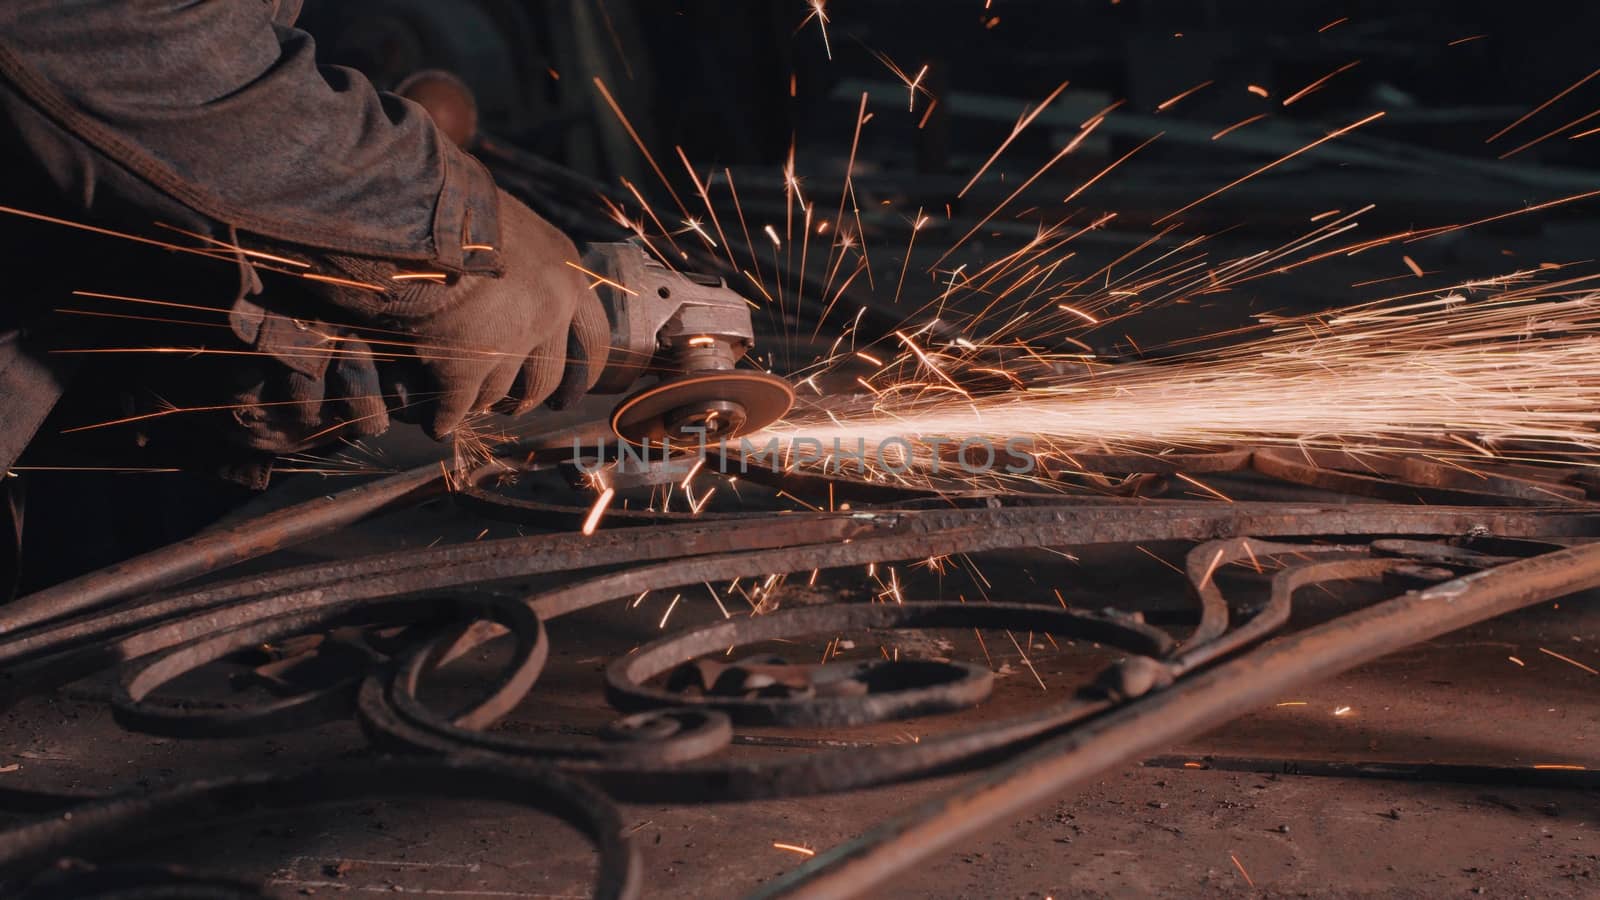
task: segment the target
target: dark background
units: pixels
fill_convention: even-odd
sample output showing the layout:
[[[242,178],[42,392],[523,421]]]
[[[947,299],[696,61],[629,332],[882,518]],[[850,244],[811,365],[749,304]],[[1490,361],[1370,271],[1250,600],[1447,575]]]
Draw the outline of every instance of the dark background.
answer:
[[[779,163],[796,133],[805,152],[825,153],[831,140],[848,140],[849,116],[838,116],[833,89],[847,79],[892,77],[871,51],[886,54],[910,74],[927,62],[935,82],[978,95],[1038,99],[1064,79],[1145,108],[1208,78],[1233,88],[1257,82],[1281,95],[1357,58],[1360,66],[1278,116],[1312,122],[1381,98],[1385,107],[1458,112],[1452,124],[1392,125],[1393,133],[1432,146],[1492,159],[1481,139],[1494,130],[1466,112],[1507,105],[1525,110],[1596,67],[1594,43],[1600,8],[1591,3],[1415,2],[1199,2],[1195,0],[995,0],[986,11],[981,0],[835,0],[827,4],[833,60],[826,59],[820,33],[801,0],[614,0],[530,2],[507,0],[308,0],[300,24],[318,36],[325,59],[360,68],[384,88],[418,68],[440,67],[461,74],[478,94],[488,128],[580,170],[602,177],[636,170],[636,153],[614,153],[597,134],[592,76],[603,76],[654,147],[682,146],[696,162],[726,164]],[[1257,109],[1243,91],[1229,89],[1183,104],[1183,116],[1226,125]],[[953,128],[942,169],[988,155],[993,136]],[[1594,159],[1596,151],[1555,142],[1537,155],[1554,160]],[[1486,38],[1452,47],[1450,42],[1480,34]],[[791,72],[797,81],[796,97],[788,96]]]

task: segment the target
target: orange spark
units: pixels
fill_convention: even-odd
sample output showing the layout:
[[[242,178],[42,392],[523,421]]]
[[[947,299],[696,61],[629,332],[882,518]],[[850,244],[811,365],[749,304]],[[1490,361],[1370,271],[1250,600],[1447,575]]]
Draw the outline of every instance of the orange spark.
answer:
[[[894,334],[919,360],[923,364],[958,392],[965,395],[966,391],[962,390],[958,384],[943,372],[942,368],[909,337],[902,331],[896,330]]]
[[[927,73],[929,69],[929,64],[924,64],[915,77],[907,84],[909,97],[908,104],[908,111],[914,111],[914,105],[916,93],[918,91],[920,83]]]
[[[1498,158],[1503,160],[1515,155],[1552,137],[1571,128],[1574,128],[1600,115],[1600,108],[1555,128],[1505,153],[1501,154]]]
[[[1069,312],[1082,318],[1090,324],[1095,325],[1099,324],[1100,320],[1088,313],[1067,304],[1057,304],[1058,308],[1066,312]]]
[[[1283,100],[1282,105],[1286,107],[1319,89],[1330,80],[1339,74],[1359,65],[1360,59],[1348,63],[1321,77]]]
[[[1208,79],[1169,98],[1156,106],[1157,111],[1164,111],[1182,100],[1207,87],[1214,84],[1214,80]]]
[[[1132,157],[1163,136],[1166,132],[1159,132],[1128,152],[1082,184],[1064,199],[1062,203],[1069,203],[1098,181]]]
[[[1153,224],[1160,225],[1251,179],[1317,147],[1377,120],[1386,114],[1382,110],[1363,119],[1340,128],[1286,155],[1275,160],[1183,207],[1156,220]]]
[[[300,277],[311,280],[380,293],[387,291],[385,287],[379,285],[315,273],[301,273]]]
[[[731,245],[727,238],[713,205],[710,201],[706,184],[700,179],[692,166],[681,145],[675,145],[675,149],[696,190],[701,198],[718,235],[721,239],[731,268],[739,268],[733,257]],[[708,172],[708,181],[710,176]]]
[[[1251,877],[1235,854],[1230,853],[1230,858],[1246,882],[1249,887],[1254,888],[1255,886]]]
[[[1452,232],[1466,229],[1516,216],[1538,211],[1556,206],[1600,196],[1600,189],[1565,197],[1491,216],[1463,224],[1446,226],[1424,230],[1405,240],[1407,244]]]
[[[218,247],[247,256],[300,268],[310,268],[310,263],[300,260],[248,249],[159,221],[153,223],[156,227],[167,229]]]
[[[591,508],[581,528],[581,533],[586,536],[594,534],[602,517],[615,496],[615,489],[611,487],[606,487],[599,496]]]
[[[1238,129],[1246,126],[1262,119],[1267,118],[1267,114],[1264,113],[1251,116],[1224,128],[1213,135],[1211,140],[1215,141]]]
[[[681,598],[681,593],[675,595],[666,610],[658,625],[658,629],[664,629],[669,618]]]
[[[638,292],[618,282],[600,275],[570,260],[565,260],[564,264],[594,279],[596,284],[590,284],[591,289],[599,284],[606,284],[624,292],[630,296],[639,296]]]
[[[861,134],[861,130],[865,122],[868,93],[863,91],[861,97],[853,135],[844,175],[844,185],[834,221],[842,226],[846,200],[853,195],[853,170]],[[833,273],[837,272],[838,262],[842,262],[848,244],[841,242],[839,246],[839,261],[834,263],[832,267]],[[825,294],[831,287],[833,277],[831,273],[823,289]],[[828,255],[832,261],[832,247]]]
[[[1540,652],[1572,665],[1592,675],[1600,675],[1600,671],[1592,667],[1556,652],[1543,647],[1539,647]]]
[[[1209,564],[1198,584],[1199,590],[1204,591],[1209,584],[1224,554],[1224,549],[1219,548]]]
[[[684,204],[665,174],[619,105],[601,79],[597,75],[593,81],[606,103],[611,109],[663,184],[685,217],[689,215]]]
[[[902,292],[904,279],[908,268],[917,234],[929,220],[924,214],[920,206],[912,225],[911,232],[893,300],[897,304]]]
[[[675,251],[686,258],[686,255],[673,239],[672,235],[636,186],[625,177],[619,177],[619,181],[625,186],[640,204],[641,208],[656,226]],[[636,231],[642,239],[645,235],[641,224]]]
[[[1025,110],[1007,137],[976,172],[958,194],[958,198],[963,196],[1016,138],[1024,130],[1065,90],[1070,82],[1064,80],[1031,112]]]
[[[687,229],[695,233],[699,236],[713,249],[717,249],[717,244],[704,229],[702,223],[698,218],[691,217],[685,219],[683,223]]]
[[[1234,502],[1231,498],[1219,491],[1193,478],[1182,473],[1173,473],[1180,479],[1191,484],[1224,501],[1230,503]]]
[[[1598,75],[1600,75],[1600,68],[1597,69],[1581,78],[1549,99],[1537,106],[1510,124],[1486,139],[1485,143],[1491,143],[1529,119],[1550,106]]]
[[[113,230],[7,206],[0,206],[0,213],[8,214],[84,231],[127,240],[168,250],[195,254],[217,259],[219,251],[205,248],[187,247],[129,233]]]
[[[825,9],[826,0],[809,0],[810,13],[802,20],[799,27],[802,28],[814,18],[818,21],[824,44],[827,57],[830,61],[832,60],[830,43],[827,29],[827,25],[830,21]]]
[[[965,234],[945,251],[933,264],[934,267],[947,258],[958,248],[980,230],[1004,208],[1063,158],[1075,150],[1095,129],[1103,121],[1103,117],[1092,120],[1064,147],[1022,184],[979,221]]]

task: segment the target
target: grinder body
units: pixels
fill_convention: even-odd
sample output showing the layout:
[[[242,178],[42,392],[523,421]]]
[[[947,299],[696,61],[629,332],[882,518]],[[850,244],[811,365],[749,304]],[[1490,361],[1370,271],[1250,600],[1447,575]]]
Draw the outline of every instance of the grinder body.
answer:
[[[755,344],[749,303],[719,276],[673,271],[633,243],[591,244],[583,265],[600,279],[595,286],[612,327],[609,361],[592,391],[596,393],[622,393],[643,378],[656,375],[661,381],[624,399],[612,416],[613,430],[628,440],[722,440],[770,425],[787,411],[795,398],[786,381],[767,373],[735,368]]]

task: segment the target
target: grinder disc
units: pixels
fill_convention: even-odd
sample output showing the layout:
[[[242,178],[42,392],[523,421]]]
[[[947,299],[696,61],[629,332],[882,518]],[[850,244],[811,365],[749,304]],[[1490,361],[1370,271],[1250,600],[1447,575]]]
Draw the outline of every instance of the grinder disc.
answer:
[[[611,427],[619,437],[634,443],[665,440],[692,441],[698,437],[698,431],[683,431],[680,425],[687,423],[706,427],[706,442],[738,437],[770,425],[788,412],[795,399],[793,388],[780,377],[759,371],[738,370],[694,373],[670,379],[639,391],[622,400],[611,415]]]

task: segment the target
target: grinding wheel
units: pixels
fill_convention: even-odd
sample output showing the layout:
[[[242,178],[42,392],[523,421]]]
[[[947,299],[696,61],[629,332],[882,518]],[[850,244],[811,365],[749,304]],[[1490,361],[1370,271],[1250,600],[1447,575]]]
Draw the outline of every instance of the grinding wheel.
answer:
[[[613,412],[610,426],[618,436],[633,443],[664,440],[698,442],[703,432],[706,443],[738,437],[768,426],[786,414],[795,400],[793,388],[782,378],[767,373],[748,370],[727,370],[685,374],[636,392],[622,401]]]

